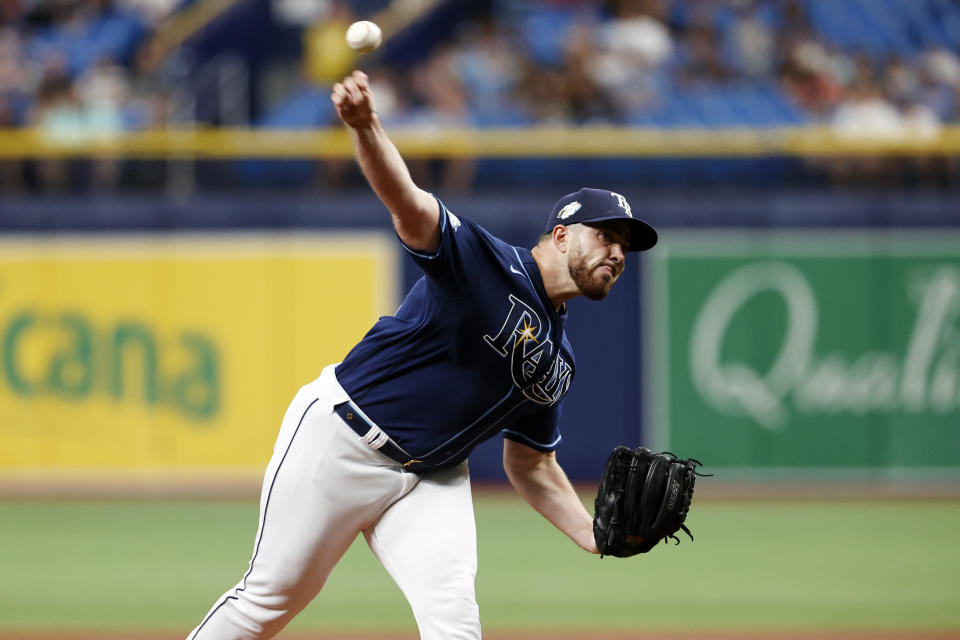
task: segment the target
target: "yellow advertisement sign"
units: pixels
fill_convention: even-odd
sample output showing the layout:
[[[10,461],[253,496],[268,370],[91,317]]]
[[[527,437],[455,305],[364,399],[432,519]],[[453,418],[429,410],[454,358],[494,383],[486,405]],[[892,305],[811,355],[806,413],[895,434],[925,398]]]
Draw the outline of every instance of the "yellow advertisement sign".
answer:
[[[147,236],[82,236],[55,239],[11,238],[0,241],[0,471],[5,473],[115,471],[260,470],[269,458],[283,412],[298,388],[318,376],[324,365],[341,360],[379,316],[396,309],[398,284],[396,240],[384,233],[308,234],[238,234]]]

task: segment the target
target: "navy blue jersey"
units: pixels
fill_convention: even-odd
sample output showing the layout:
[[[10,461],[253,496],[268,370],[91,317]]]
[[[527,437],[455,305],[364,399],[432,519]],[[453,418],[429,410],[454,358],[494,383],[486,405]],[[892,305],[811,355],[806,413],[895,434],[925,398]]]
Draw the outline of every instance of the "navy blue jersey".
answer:
[[[337,378],[357,406],[410,454],[435,468],[449,466],[464,460],[476,445],[498,433],[543,452],[555,450],[560,440],[558,422],[563,398],[574,376],[574,357],[564,332],[565,309],[559,314],[547,296],[540,274],[530,250],[506,244],[471,221],[456,218],[441,204],[441,241],[435,253],[427,254],[406,248],[426,274],[415,283],[394,316],[382,317],[336,369]]]

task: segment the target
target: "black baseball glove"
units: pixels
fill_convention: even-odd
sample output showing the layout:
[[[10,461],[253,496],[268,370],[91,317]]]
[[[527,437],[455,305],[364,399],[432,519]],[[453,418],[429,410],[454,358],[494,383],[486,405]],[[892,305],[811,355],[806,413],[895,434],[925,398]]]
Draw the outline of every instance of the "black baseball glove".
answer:
[[[668,452],[656,454],[643,447],[633,450],[619,445],[613,451],[606,462],[596,498],[593,526],[596,545],[602,555],[625,557],[647,552],[662,540],[670,537],[678,544],[677,531],[682,529],[692,540],[693,536],[684,524],[692,499],[695,481],[698,474],[695,468],[702,463],[694,459],[680,459]]]

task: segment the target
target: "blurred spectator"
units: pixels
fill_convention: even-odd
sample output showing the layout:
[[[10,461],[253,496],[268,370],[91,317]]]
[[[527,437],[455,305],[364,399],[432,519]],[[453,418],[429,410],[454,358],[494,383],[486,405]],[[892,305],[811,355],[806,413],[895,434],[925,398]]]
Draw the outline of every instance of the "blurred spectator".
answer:
[[[438,128],[465,129],[474,125],[467,103],[467,95],[459,74],[454,49],[440,46],[432,55],[421,72],[417,73],[413,79],[413,87],[424,102],[415,108],[409,122],[426,129]],[[430,185],[437,184],[439,189],[445,192],[465,192],[471,186],[476,162],[470,157],[455,157],[433,163],[415,162],[410,171],[418,174],[419,184]]]
[[[472,125],[472,118],[467,105],[467,97],[459,71],[454,50],[446,45],[436,49],[424,65],[412,76],[412,87],[421,100],[412,119],[418,124],[431,128],[464,128]]]
[[[885,98],[881,89],[867,70],[861,69],[855,82],[837,108],[831,120],[832,131],[837,137],[845,142],[873,143],[879,141],[894,142],[903,141],[906,131],[903,117],[895,105]],[[835,157],[826,162],[835,183],[841,185],[862,185],[880,181],[886,184],[898,184],[902,173],[900,161],[896,158],[867,154],[847,158]]]
[[[797,41],[816,38],[802,0],[786,0],[782,13],[782,19],[779,31],[778,38],[787,49],[793,48]]]
[[[566,121],[566,107],[561,98],[564,92],[565,80],[562,70],[555,68],[540,68],[529,61],[525,61],[522,70],[521,79],[514,94],[527,120],[540,124],[555,125],[563,125]]]
[[[454,52],[457,69],[475,115],[485,124],[495,125],[506,124],[515,124],[523,120],[520,109],[514,102],[512,97],[522,75],[522,66],[518,47],[509,34],[490,16],[467,25]]]
[[[606,26],[601,28],[602,36],[612,54],[646,68],[655,68],[665,63],[674,50],[673,37],[662,19],[663,13],[662,3],[655,0],[620,0],[611,4],[612,18]]]
[[[28,117],[28,122],[39,130],[44,137],[53,143],[77,145],[82,139],[84,128],[82,107],[70,78],[65,67],[65,61],[53,59],[48,64],[37,91],[36,100]],[[57,157],[39,159],[37,166],[41,186],[45,191],[58,192],[66,191],[70,183],[69,164],[65,159]]]
[[[906,136],[915,140],[932,140],[959,117],[960,57],[942,43],[944,19],[960,20],[960,4],[934,0],[894,0],[870,6],[885,32],[845,21],[861,0],[527,0],[519,3],[495,1],[476,6],[478,16],[442,33],[430,32],[405,41],[400,28],[396,46],[360,60],[373,78],[381,115],[387,123],[435,128],[636,123],[646,126],[789,126],[808,123],[829,125],[839,136]],[[193,95],[189,80],[206,60],[203,47],[179,46],[184,35],[165,32],[172,11],[187,5],[176,0],[53,0],[0,3],[0,125],[39,127],[46,135],[73,142],[95,135],[113,135],[127,128],[167,127],[174,119],[205,118],[216,125],[215,110],[183,107],[222,99],[222,95]],[[261,65],[275,43],[241,41],[230,43],[246,53],[252,79],[251,106],[280,104],[268,126],[319,126],[332,123],[326,89],[359,60],[343,43],[344,28],[355,17],[352,0],[291,0],[271,3],[273,18],[298,35],[302,47],[277,46],[289,59]],[[470,188],[471,162],[435,163],[425,171],[452,190]],[[38,168],[39,184],[62,190],[70,184],[68,162],[53,160]],[[90,173],[90,185],[109,190],[119,184],[119,165],[104,162]],[[308,78],[313,86],[266,82],[264,69],[288,68],[288,78]],[[325,179],[337,183],[350,167],[327,161]],[[16,169],[3,172],[4,185],[13,185]],[[237,3],[238,11],[258,3]],[[282,109],[284,100],[297,108]]]
[[[26,104],[30,98],[35,80],[32,76],[31,69],[25,58],[20,34],[14,29],[10,27],[0,27],[0,94],[5,98],[8,108],[12,110],[12,124],[18,123],[22,117],[17,106]]]
[[[344,37],[345,30],[356,18],[350,7],[343,2],[335,1],[330,3],[320,18],[304,29],[304,53],[303,68],[304,76],[311,82],[322,85],[332,85],[349,72],[356,58],[356,54],[347,46]]]
[[[956,119],[957,114],[956,91],[960,84],[960,63],[956,54],[940,47],[929,51],[921,57],[919,70],[920,78],[920,86],[918,92],[918,101],[934,111],[943,120]]]
[[[593,44],[593,31],[588,25],[576,25],[569,33],[563,69],[562,90],[558,97],[566,108],[565,121],[575,124],[599,124],[617,122],[622,119],[608,90],[597,82],[593,64],[596,54]]]
[[[776,37],[772,24],[772,19],[769,14],[765,16],[761,14],[761,8],[770,9],[769,5],[763,5],[755,0],[740,0],[733,3],[734,19],[727,33],[727,45],[732,63],[743,76],[755,79],[769,78],[775,69]]]
[[[722,58],[716,31],[711,25],[697,25],[687,30],[681,38],[678,55],[681,62],[679,69],[678,78],[681,84],[696,84],[701,82],[714,83],[728,81],[732,76]]]
[[[111,58],[104,56],[94,66],[83,73],[76,82],[76,89],[83,108],[83,125],[91,140],[100,141],[114,137],[125,128],[124,111],[129,95],[129,87],[124,69],[115,63]],[[120,161],[113,157],[99,157],[91,161],[92,165],[91,185],[94,190],[102,192],[111,190],[117,186],[120,172]]]
[[[32,89],[28,69],[23,58],[20,36],[15,29],[8,27],[0,27],[0,129],[20,126],[23,121],[23,113],[29,101]],[[21,161],[5,159],[0,162],[0,192],[21,191],[24,186],[23,165]],[[5,17],[11,12],[8,6],[3,13]]]
[[[101,136],[109,136],[117,133],[124,128],[124,118],[123,111],[129,96],[129,87],[125,70],[105,55],[94,66],[84,72],[76,81],[76,89],[84,108],[87,128]]]
[[[459,79],[451,97],[439,96],[426,81],[418,80],[404,99],[420,111],[434,109],[433,123],[468,121],[478,126],[514,125],[535,122],[574,124],[631,121],[635,115],[658,114],[666,126],[684,109],[672,107],[690,91],[702,96],[704,85],[723,96],[722,87],[748,81],[763,89],[749,104],[765,115],[780,112],[793,121],[778,103],[777,89],[811,120],[829,121],[847,86],[856,84],[864,64],[873,65],[880,46],[888,47],[880,81],[882,90],[900,107],[923,105],[942,122],[956,121],[960,64],[956,52],[935,45],[920,53],[902,46],[924,35],[923,24],[874,46],[870,60],[831,30],[825,0],[608,0],[600,4],[577,0],[529,0],[523,3],[508,3],[464,25],[441,57],[452,58],[450,73]],[[0,87],[16,117],[19,91],[30,101],[40,98],[37,64],[50,55],[68,55],[68,75],[75,80],[89,75],[103,55],[85,59],[78,44],[93,34],[92,26],[124,10],[138,11],[144,23],[158,26],[170,12],[176,0],[52,0],[48,2],[4,5],[8,24],[24,25],[0,30]],[[356,61],[343,42],[343,30],[355,17],[349,0],[315,0],[306,4],[311,23],[303,30],[303,72],[313,82],[325,88],[340,78]],[[134,61],[110,56],[133,77],[132,106],[143,106],[150,92],[164,93],[190,75],[191,61],[177,72],[181,80],[149,81],[178,57],[162,45],[164,38],[149,38]],[[907,10],[895,2],[876,7],[891,25]],[[730,113],[726,110],[701,109],[706,126],[714,114]],[[421,70],[422,62],[412,56],[414,75],[435,73]],[[126,121],[140,126],[149,119],[135,114]],[[380,63],[376,58],[364,59],[370,72]],[[287,2],[288,13],[303,3]],[[840,6],[851,0],[829,0]],[[938,3],[937,13],[950,10]],[[922,12],[912,11],[914,21]]]
[[[883,71],[884,89],[885,93],[893,101],[899,104],[913,100],[918,94],[920,83],[919,77],[915,69],[908,65],[902,57],[894,55],[888,60]]]
[[[611,6],[612,20],[598,28],[597,39],[600,43],[592,59],[591,71],[594,80],[604,91],[604,99],[608,97],[621,116],[654,110],[658,102],[659,91],[662,87],[664,67],[674,51],[673,35],[660,18],[663,13],[661,5],[650,2],[639,3],[620,0]]]
[[[22,163],[15,159],[0,158],[0,193],[18,192],[24,189],[24,179]],[[0,129],[11,128],[17,124],[17,120],[6,96],[0,93]]]
[[[930,108],[922,104],[906,103],[900,109],[905,139],[915,141],[929,141],[937,138],[942,130],[942,124],[938,115]]]
[[[403,80],[404,76],[402,71],[389,67],[383,66],[371,70],[369,74],[371,88],[374,94],[377,111],[381,121],[389,126],[407,123],[411,117],[411,90]]]
[[[798,39],[788,53],[780,74],[784,89],[788,96],[804,109],[819,118],[828,117],[832,109],[842,97],[843,88],[833,72],[836,67],[827,50],[821,43],[807,39]]]
[[[896,106],[885,98],[879,86],[867,75],[862,75],[837,108],[831,120],[833,131],[840,138],[847,140],[898,140],[903,138],[904,132],[903,120]]]

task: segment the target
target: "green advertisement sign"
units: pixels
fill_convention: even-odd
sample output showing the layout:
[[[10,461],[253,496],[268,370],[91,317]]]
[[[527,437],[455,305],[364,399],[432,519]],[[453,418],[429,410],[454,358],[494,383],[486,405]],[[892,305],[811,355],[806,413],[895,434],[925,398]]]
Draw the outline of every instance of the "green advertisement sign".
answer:
[[[749,473],[834,471],[854,475],[960,474],[960,233],[946,232],[777,230],[762,232],[668,232],[644,264],[647,319],[647,428],[654,445],[722,467]]]

